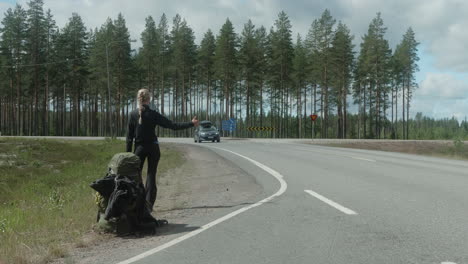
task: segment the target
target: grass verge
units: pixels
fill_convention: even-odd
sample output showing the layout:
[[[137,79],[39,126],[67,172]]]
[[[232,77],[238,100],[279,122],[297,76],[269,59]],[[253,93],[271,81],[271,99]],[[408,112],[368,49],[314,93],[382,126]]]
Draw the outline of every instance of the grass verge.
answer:
[[[363,149],[384,151],[423,155],[428,156],[462,160],[468,160],[468,145],[460,140],[454,140],[452,143],[440,142],[410,141],[406,142],[387,142],[389,141],[381,142],[364,142],[346,143],[318,144],[324,146],[348,148]]]
[[[103,177],[106,171],[107,164],[113,155],[124,150],[124,142],[115,140],[89,141],[41,140],[6,138],[0,138],[0,263],[18,264],[29,263],[46,263],[55,258],[67,256],[67,245],[83,246],[81,240],[82,236],[91,230],[95,222],[96,216],[96,206],[94,202],[94,192],[88,185],[97,178]],[[179,166],[183,161],[182,154],[165,146],[161,146],[162,155],[158,171],[159,175],[172,168]]]

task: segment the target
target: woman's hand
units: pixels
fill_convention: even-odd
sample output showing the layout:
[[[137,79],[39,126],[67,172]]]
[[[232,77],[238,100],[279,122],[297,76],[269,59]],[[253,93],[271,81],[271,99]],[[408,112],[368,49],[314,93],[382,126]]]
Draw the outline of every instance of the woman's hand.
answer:
[[[197,116],[194,116],[192,120],[192,122],[196,128],[199,124],[199,119],[198,121]]]

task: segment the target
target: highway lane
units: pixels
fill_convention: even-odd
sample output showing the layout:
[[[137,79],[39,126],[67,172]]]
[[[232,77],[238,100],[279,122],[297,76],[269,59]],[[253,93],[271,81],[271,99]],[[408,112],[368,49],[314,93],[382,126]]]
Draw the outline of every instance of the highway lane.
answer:
[[[199,144],[234,162],[256,177],[259,182],[266,185],[267,192],[273,194],[281,187],[276,179],[238,154],[252,159],[279,173],[287,184],[285,192],[266,203],[236,215],[187,239],[132,263],[444,263],[468,263],[468,163],[464,162],[394,153],[332,148],[288,142],[276,143],[272,141],[225,141],[220,144],[210,143]],[[193,144],[190,139],[161,139],[162,145],[166,141]],[[355,214],[347,214],[342,208],[349,210]]]

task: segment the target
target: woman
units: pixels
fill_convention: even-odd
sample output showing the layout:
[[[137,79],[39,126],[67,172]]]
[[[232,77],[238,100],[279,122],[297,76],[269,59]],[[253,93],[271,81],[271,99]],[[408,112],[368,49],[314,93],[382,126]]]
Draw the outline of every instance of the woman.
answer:
[[[140,89],[137,95],[138,109],[131,112],[128,124],[127,137],[127,141],[126,152],[132,152],[133,142],[135,138],[135,147],[134,152],[141,160],[141,164],[140,169],[142,169],[146,158],[148,161],[148,165],[146,183],[145,187],[146,193],[146,200],[152,211],[157,194],[156,179],[156,173],[158,164],[160,157],[160,152],[159,143],[155,131],[156,125],[174,130],[179,130],[198,126],[198,121],[195,115],[191,122],[187,122],[175,123],[165,117],[155,110],[150,109],[149,105],[150,101],[150,92],[146,89]]]

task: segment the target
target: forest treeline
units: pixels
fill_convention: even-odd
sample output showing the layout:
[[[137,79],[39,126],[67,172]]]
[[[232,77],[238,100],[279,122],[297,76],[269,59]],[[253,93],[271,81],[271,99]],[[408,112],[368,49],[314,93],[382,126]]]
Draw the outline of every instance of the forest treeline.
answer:
[[[194,32],[186,20],[177,14],[170,22],[164,13],[157,21],[151,15],[145,18],[146,25],[141,35],[141,48],[132,49],[132,41],[122,13],[114,19],[108,18],[100,28],[87,28],[79,14],[73,13],[64,27],[57,26],[51,10],[44,10],[43,0],[30,0],[25,7],[18,4],[5,12],[0,28],[0,130],[3,135],[121,136],[125,134],[128,112],[135,108],[136,90],[147,87],[153,95],[153,105],[163,114],[175,121],[187,121],[195,114],[202,120],[211,120],[220,127],[221,121],[233,118],[237,119],[237,130],[231,133],[223,130],[224,135],[244,137],[353,138],[449,138],[466,134],[468,129],[465,121],[460,125],[455,119],[435,120],[420,115],[410,120],[411,100],[416,87],[415,73],[418,69],[417,42],[414,31],[409,26],[398,45],[392,49],[385,37],[387,29],[379,12],[370,22],[367,33],[363,36],[359,47],[354,46],[354,37],[346,24],[333,18],[329,10],[325,10],[320,17],[312,21],[307,34],[293,36],[291,23],[286,12],[280,12],[271,29],[254,25],[249,19],[238,34],[228,18],[218,32],[207,30],[197,45]],[[190,136],[189,131],[172,131],[160,130],[159,135]],[[275,127],[271,132],[250,132],[248,126]],[[348,107],[353,104],[357,106],[358,113],[348,113]],[[313,125],[309,116],[315,113],[320,117]]]

